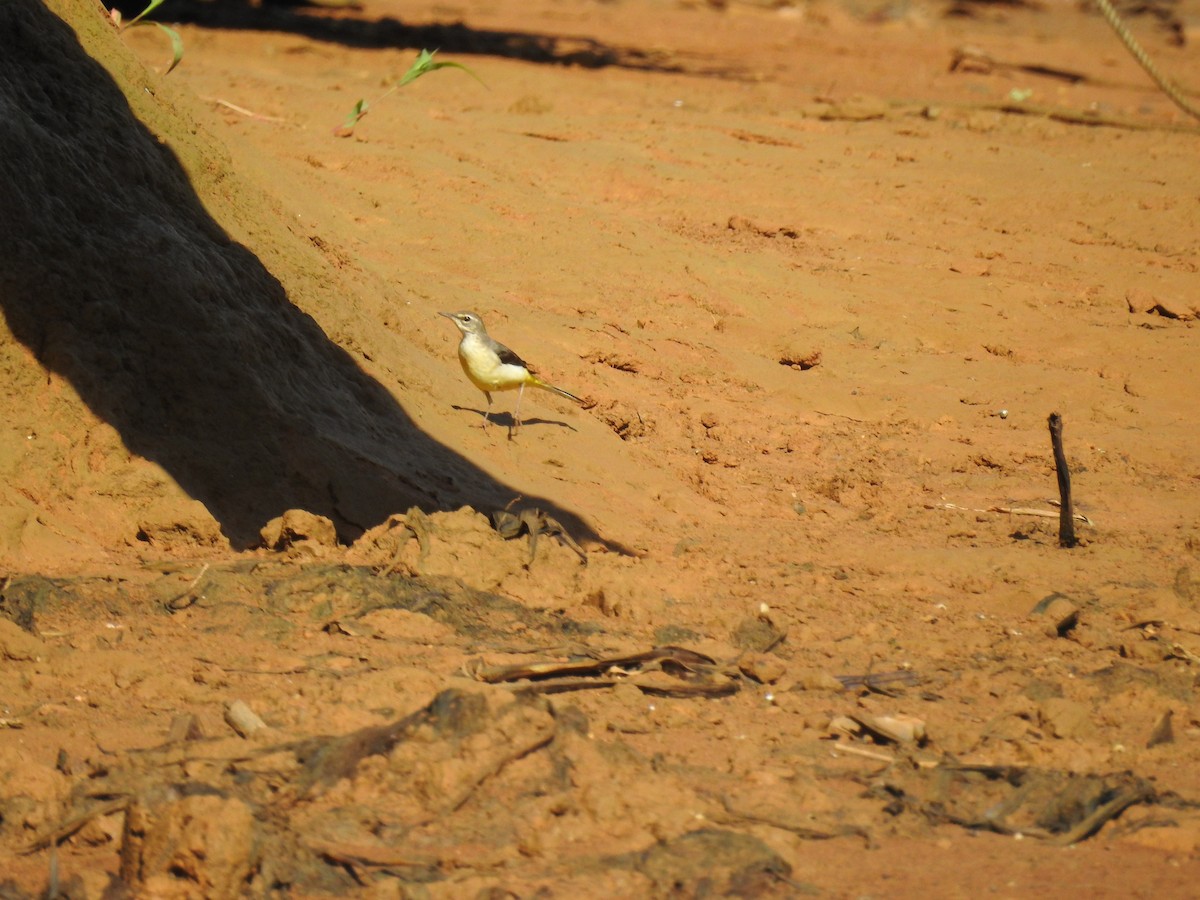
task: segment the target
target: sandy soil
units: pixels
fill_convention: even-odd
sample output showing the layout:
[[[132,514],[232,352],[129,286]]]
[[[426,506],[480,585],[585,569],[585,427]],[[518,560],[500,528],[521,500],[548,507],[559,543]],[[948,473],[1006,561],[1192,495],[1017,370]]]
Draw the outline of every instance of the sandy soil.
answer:
[[[183,65],[161,76],[170,46],[155,27],[117,32],[84,0],[52,1],[79,38],[25,0],[6,6],[4,153],[4,436],[0,451],[0,896],[309,897],[1143,897],[1190,896],[1200,873],[1200,537],[1198,487],[1200,133],[1145,75],[1096,14],[1064,3],[724,4],[539,0],[430,5],[374,0],[353,11],[180,2]],[[497,393],[491,410],[458,368],[455,328],[438,311],[476,309],[493,333],[584,404],[540,392],[523,397],[523,427],[509,439],[515,395]],[[1187,0],[1130,20],[1151,55],[1183,84],[1200,85],[1200,4]],[[1062,413],[1080,546],[1061,548],[1047,416]],[[504,540],[490,515],[540,509],[551,533]],[[383,97],[424,47],[473,71],[439,70]],[[359,98],[372,104],[350,138],[333,135]]]

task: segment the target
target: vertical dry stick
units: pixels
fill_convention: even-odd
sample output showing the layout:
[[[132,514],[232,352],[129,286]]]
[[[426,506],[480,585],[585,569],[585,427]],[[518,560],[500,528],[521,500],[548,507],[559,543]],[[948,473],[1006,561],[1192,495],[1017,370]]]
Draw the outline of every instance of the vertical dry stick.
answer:
[[[1074,520],[1069,469],[1063,448],[1062,433],[1062,416],[1055,412],[1050,415],[1048,421],[1056,470],[1060,499],[1059,544],[1068,549],[1077,545],[1074,529]]]

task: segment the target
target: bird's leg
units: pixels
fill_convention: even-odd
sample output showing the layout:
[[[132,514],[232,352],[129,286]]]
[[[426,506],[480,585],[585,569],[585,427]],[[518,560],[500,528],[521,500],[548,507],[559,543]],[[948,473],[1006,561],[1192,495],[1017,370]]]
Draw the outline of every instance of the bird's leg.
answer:
[[[484,391],[487,400],[488,408],[485,412],[484,419],[484,423],[483,427],[486,429],[490,423],[490,407],[492,403],[491,392]]]
[[[524,384],[519,385],[518,394],[518,398],[515,407],[513,418],[514,423],[513,427],[510,431],[510,439],[520,427],[521,423],[520,414],[520,409],[521,401],[523,396]]]

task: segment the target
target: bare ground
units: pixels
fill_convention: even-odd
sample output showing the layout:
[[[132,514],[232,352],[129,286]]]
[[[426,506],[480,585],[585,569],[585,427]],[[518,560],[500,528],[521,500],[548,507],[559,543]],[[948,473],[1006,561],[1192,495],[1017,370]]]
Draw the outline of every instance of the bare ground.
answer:
[[[29,0],[6,8],[3,246],[5,431],[0,449],[0,895],[535,897],[747,896],[1188,897],[1200,875],[1200,710],[1195,685],[1200,646],[1197,270],[1200,201],[1195,124],[1157,91],[1096,14],[1070,5],[495,2],[428,6],[381,0],[352,11],[182,3],[183,66],[161,77],[168,46],[157,28],[117,32],[83,0],[53,0],[79,40]],[[437,311],[466,308],[583,403],[526,395],[523,428],[509,441],[513,395],[496,395],[491,428],[454,355],[456,331]],[[1200,84],[1195,2],[1130,20],[1148,50],[1182,84]],[[1081,545],[1060,548],[1047,414],[1063,414]],[[586,563],[554,534],[503,540],[488,517],[503,508],[541,510],[583,545]],[[425,46],[472,69],[438,71],[376,102]],[[373,103],[350,139],[332,134],[360,97]]]

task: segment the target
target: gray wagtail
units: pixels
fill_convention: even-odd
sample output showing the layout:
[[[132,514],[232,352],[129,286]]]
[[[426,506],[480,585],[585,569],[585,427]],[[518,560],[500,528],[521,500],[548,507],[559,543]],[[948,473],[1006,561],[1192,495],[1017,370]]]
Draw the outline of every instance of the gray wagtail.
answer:
[[[453,321],[463,335],[457,349],[459,360],[465,373],[471,382],[485,394],[489,408],[485,413],[485,426],[490,420],[491,392],[518,389],[518,397],[513,417],[514,425],[509,437],[520,427],[520,406],[524,388],[527,385],[555,393],[579,403],[583,402],[579,397],[543,381],[532,373],[528,364],[509,348],[490,337],[480,316],[470,311],[438,313]]]

